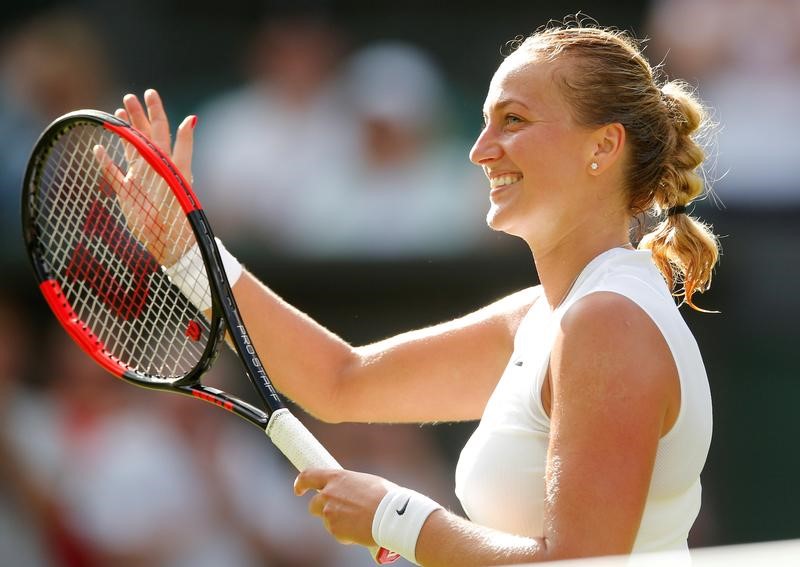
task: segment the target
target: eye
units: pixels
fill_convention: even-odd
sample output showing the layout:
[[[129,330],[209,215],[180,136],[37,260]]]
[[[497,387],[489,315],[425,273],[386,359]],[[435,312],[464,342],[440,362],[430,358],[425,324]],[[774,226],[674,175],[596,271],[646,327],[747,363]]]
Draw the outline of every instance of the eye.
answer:
[[[514,114],[507,114],[504,118],[505,124],[512,126],[520,124],[524,121],[522,118]]]

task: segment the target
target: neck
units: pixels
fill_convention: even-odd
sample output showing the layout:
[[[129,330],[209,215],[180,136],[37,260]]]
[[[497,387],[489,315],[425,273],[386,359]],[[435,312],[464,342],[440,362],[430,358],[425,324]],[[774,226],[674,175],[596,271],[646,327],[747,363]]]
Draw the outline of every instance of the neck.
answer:
[[[551,246],[531,247],[539,279],[543,289],[544,295],[551,309],[556,309],[563,301],[569,293],[580,274],[589,262],[596,257],[606,251],[615,248],[623,248],[634,249],[625,233],[610,235],[600,238],[583,239],[578,246],[567,238]]]

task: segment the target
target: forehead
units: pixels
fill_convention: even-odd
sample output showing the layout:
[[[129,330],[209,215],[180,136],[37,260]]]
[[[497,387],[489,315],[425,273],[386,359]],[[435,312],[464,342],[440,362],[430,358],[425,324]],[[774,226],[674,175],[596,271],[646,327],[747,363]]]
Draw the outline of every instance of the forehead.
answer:
[[[555,79],[561,65],[551,61],[546,61],[539,58],[533,52],[518,50],[506,58],[497,69],[490,83],[483,111],[487,112],[498,105],[510,102],[517,102],[532,108],[561,107],[563,102]]]

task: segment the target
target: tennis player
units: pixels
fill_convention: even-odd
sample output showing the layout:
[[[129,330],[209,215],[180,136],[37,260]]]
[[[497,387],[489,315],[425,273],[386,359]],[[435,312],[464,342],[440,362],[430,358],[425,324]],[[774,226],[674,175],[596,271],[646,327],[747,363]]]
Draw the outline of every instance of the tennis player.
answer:
[[[525,39],[500,65],[491,82],[483,110],[485,125],[469,155],[488,177],[489,227],[522,238],[531,249],[541,285],[522,290],[462,318],[362,347],[351,346],[279,298],[245,270],[232,288],[275,385],[313,414],[329,422],[431,422],[481,419],[463,451],[456,470],[457,492],[469,519],[458,517],[425,496],[375,476],[349,471],[307,470],[296,479],[295,492],[317,491],[309,506],[338,541],[386,547],[419,564],[437,566],[513,564],[587,556],[666,550],[687,551],[687,536],[701,505],[700,475],[711,441],[712,409],[706,373],[698,347],[676,306],[672,293],[694,308],[694,294],[708,289],[718,254],[717,241],[710,229],[690,216],[687,206],[704,192],[698,169],[705,155],[696,138],[706,123],[704,108],[681,82],[661,82],[633,39],[620,32],[572,23],[550,26]],[[156,92],[149,90],[145,99],[152,124],[167,120]],[[648,212],[656,217],[634,249],[631,226]],[[134,96],[128,95],[121,115],[146,112]],[[191,148],[191,129],[181,129],[176,154]],[[236,260],[224,250],[227,266]]]

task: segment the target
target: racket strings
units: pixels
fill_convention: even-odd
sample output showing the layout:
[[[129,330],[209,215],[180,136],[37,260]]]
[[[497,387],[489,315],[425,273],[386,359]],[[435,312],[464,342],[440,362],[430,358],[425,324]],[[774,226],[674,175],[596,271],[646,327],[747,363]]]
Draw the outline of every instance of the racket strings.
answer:
[[[128,168],[127,184],[115,188],[118,195],[125,195],[121,200],[126,215],[129,227],[133,233],[141,235],[140,239],[166,267],[171,265],[183,258],[196,242],[183,212],[172,191],[165,182],[138,154]],[[192,347],[191,341],[171,342],[166,335],[167,328],[162,327],[155,339],[156,344],[169,344],[174,348],[165,352],[163,360],[168,365],[192,354],[186,350]],[[192,277],[190,288],[203,288],[204,294],[211,296],[205,265],[201,261],[192,266],[191,270],[183,274],[184,286],[187,277]],[[169,320],[181,314],[177,312],[178,302],[153,304],[156,319]],[[191,339],[197,336],[197,327],[188,323],[184,334]],[[124,142],[126,156],[131,158],[133,149]],[[185,308],[185,301],[179,304]],[[164,367],[160,373],[167,372]]]
[[[130,228],[168,271],[174,283],[195,306],[207,306],[200,309],[211,306],[211,292],[204,262],[198,250],[191,251],[197,241],[175,196],[164,180],[128,143],[122,141],[129,164],[128,173],[124,180],[116,179],[115,188]],[[181,264],[177,270],[172,267]]]
[[[165,263],[181,257],[194,243],[193,233],[171,189],[130,144],[98,125],[80,124],[62,133],[55,141],[34,180],[37,186],[32,209],[40,244],[40,254],[52,277],[58,281],[77,318],[84,323],[104,346],[108,354],[149,379],[171,381],[181,378],[196,367],[210,338],[208,322],[171,282],[164,269]],[[197,286],[208,285],[208,279],[198,278]],[[205,267],[199,270],[205,277]]]

